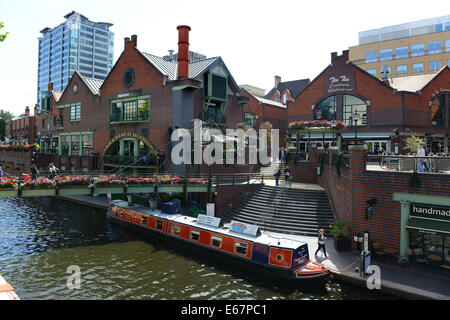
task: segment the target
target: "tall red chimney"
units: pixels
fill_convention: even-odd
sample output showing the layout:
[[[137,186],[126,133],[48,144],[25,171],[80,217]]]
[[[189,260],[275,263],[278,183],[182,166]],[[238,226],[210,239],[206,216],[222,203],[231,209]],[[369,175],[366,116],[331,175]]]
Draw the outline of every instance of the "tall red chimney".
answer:
[[[184,25],[181,25],[176,28],[179,32],[178,51],[178,79],[187,78],[189,77],[189,31],[192,29],[188,26]]]

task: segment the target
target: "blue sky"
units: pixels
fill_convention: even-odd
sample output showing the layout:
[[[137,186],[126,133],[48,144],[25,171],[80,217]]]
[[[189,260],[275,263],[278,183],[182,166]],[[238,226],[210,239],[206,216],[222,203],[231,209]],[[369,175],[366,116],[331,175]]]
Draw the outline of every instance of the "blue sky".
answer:
[[[330,53],[334,51],[339,53],[357,44],[360,31],[450,14],[443,11],[445,1],[423,0],[370,1],[338,0],[305,1],[295,0],[259,1],[237,0],[217,1],[213,0],[179,1],[129,0],[125,1],[107,0],[0,0],[0,19],[5,25],[4,31],[10,32],[8,38],[0,44],[0,108],[19,115],[28,104],[32,109],[36,102],[38,49],[38,38],[43,27],[56,27],[66,19],[62,17],[73,10],[81,13],[92,21],[114,23],[111,29],[115,34],[114,61],[118,58],[123,49],[123,39],[135,33],[138,37],[138,46],[142,51],[161,56],[166,54],[169,49],[177,49],[177,25],[186,24],[191,26],[190,49],[210,57],[221,56],[238,84],[250,84],[270,91],[276,74],[284,81],[316,77],[330,62]]]

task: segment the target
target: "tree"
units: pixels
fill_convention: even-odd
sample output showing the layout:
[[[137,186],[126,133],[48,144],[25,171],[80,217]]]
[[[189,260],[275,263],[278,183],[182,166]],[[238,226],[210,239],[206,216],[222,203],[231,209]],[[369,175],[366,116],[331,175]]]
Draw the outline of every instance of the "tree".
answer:
[[[14,116],[11,112],[2,110],[0,110],[0,138],[1,136],[2,140],[5,135],[5,125],[7,120],[11,120]]]
[[[0,33],[0,42],[4,41],[6,38],[8,34],[8,32],[4,32],[6,33]],[[3,22],[0,22],[0,28],[1,30],[4,26]]]
[[[406,150],[409,149],[411,153],[417,153],[419,145],[424,145],[425,143],[424,139],[419,137],[413,133],[412,133],[410,137],[407,138],[405,142],[405,147],[402,149]]]

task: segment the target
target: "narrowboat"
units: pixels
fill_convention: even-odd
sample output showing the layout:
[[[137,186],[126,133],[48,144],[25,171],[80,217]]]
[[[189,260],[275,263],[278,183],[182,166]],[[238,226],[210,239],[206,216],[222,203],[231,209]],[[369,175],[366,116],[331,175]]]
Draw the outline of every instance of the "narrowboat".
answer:
[[[262,232],[258,226],[235,221],[223,225],[221,218],[204,215],[199,215],[195,217],[179,214],[165,213],[160,210],[129,203],[122,200],[111,200],[107,213],[107,217],[126,226],[133,226],[151,235],[186,246],[192,249],[202,251],[207,250],[216,257],[226,259],[251,271],[279,280],[285,280],[291,284],[323,284],[329,277],[329,271],[322,265],[309,259],[308,244],[297,240],[280,237]]]
[[[0,275],[0,300],[20,300],[16,293],[15,292],[14,288],[8,283],[7,283],[5,279]]]

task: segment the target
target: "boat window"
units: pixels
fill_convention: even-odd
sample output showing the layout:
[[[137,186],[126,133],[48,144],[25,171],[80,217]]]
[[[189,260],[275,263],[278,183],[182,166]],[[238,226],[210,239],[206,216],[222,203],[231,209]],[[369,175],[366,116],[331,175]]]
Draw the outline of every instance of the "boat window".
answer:
[[[159,220],[156,220],[156,229],[162,230],[163,228],[163,221]]]
[[[147,225],[148,221],[148,216],[141,216],[141,222],[139,223],[146,225]]]
[[[178,225],[172,225],[171,229],[171,233],[175,235],[179,235],[180,233],[180,226]]]
[[[196,241],[198,241],[200,237],[200,232],[195,230],[191,230],[190,233],[190,239]]]
[[[219,248],[221,247],[222,242],[222,238],[220,237],[212,236],[211,239],[211,246],[213,246]]]
[[[247,255],[248,245],[245,243],[240,242],[236,241],[235,244],[234,250],[236,254],[237,253],[243,255]]]

